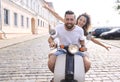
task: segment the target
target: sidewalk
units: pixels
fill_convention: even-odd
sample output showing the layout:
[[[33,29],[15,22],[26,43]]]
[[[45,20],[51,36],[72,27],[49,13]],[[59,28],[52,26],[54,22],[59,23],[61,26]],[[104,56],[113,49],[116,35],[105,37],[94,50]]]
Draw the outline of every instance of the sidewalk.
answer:
[[[12,38],[4,39],[0,39],[0,49],[3,48],[13,45],[15,45],[15,44],[23,42],[29,40],[37,38],[42,36],[48,34],[46,30],[45,32],[42,32],[38,34],[33,34],[35,35],[30,34],[22,36]]]

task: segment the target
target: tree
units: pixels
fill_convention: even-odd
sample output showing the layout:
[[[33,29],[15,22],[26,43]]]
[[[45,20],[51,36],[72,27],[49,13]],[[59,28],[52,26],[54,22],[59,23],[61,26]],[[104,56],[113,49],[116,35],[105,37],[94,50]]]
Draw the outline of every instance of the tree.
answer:
[[[119,15],[120,13],[120,0],[116,0],[114,8],[118,13]]]
[[[117,0],[116,3],[116,9],[119,10],[120,8],[120,0]]]

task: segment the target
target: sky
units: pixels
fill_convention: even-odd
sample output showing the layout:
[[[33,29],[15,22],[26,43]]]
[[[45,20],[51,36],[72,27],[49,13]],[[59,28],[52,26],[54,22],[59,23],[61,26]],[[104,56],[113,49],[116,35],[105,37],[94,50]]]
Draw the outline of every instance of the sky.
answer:
[[[64,14],[66,10],[71,10],[75,12],[76,16],[80,15],[81,14],[86,12],[86,13],[90,15],[91,19],[91,23],[93,27],[100,26],[120,26],[120,14],[117,14],[119,13],[115,10],[114,6],[115,8],[115,1],[117,0],[47,0],[45,1],[52,2],[55,10],[61,17],[64,17]]]

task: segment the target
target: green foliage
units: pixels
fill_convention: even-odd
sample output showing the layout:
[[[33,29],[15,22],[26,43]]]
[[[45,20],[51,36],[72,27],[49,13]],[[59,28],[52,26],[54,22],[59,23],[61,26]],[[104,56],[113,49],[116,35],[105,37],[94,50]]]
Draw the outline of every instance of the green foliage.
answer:
[[[120,9],[120,5],[117,5],[117,10],[119,10]]]

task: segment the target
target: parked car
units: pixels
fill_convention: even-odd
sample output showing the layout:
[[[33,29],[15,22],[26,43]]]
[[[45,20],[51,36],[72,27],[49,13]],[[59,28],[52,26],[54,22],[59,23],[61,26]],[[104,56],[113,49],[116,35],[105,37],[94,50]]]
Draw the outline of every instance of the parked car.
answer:
[[[98,27],[100,28],[96,28],[92,31],[92,35],[96,37],[99,37],[101,33],[106,32],[111,30],[113,28],[107,27]]]
[[[101,38],[106,39],[120,39],[120,28],[115,28],[107,32],[102,33],[100,36]]]

